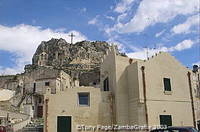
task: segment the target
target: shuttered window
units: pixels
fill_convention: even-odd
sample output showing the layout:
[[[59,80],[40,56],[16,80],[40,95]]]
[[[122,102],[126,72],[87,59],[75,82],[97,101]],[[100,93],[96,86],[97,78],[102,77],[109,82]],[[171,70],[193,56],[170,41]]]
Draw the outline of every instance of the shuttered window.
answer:
[[[171,91],[171,85],[170,78],[165,78],[163,79],[164,83],[164,90],[167,91]]]

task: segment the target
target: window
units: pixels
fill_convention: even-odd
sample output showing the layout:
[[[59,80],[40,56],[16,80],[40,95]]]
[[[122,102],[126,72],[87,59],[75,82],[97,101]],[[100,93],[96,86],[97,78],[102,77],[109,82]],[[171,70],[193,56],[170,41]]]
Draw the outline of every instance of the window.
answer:
[[[45,86],[50,86],[50,82],[45,82]]]
[[[35,94],[36,90],[36,83],[34,83],[33,86],[33,91]]]
[[[104,80],[103,84],[104,82],[104,91],[109,91],[109,81],[108,77]]]
[[[42,99],[43,98],[39,97],[39,103],[42,103]]]
[[[160,125],[163,125],[172,126],[172,119],[171,115],[160,115]]]
[[[88,93],[78,93],[79,105],[82,106],[89,106],[90,104],[90,99],[89,95],[91,94]]]
[[[167,91],[171,91],[171,86],[170,79],[169,78],[165,78],[163,79],[164,83],[164,90]]]
[[[23,88],[23,94],[25,94],[26,90],[25,92],[25,88]]]
[[[199,131],[200,129],[200,120],[198,121],[197,122],[197,127]]]

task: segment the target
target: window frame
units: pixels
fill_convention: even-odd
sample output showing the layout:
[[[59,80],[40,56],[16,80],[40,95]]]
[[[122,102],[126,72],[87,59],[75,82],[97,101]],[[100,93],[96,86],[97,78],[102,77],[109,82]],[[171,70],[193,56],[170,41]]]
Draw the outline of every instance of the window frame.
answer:
[[[173,126],[173,119],[172,115],[159,115],[160,125],[162,125]],[[169,118],[171,122],[170,121],[170,125],[166,124],[161,124],[161,120],[162,116],[165,117],[163,116],[167,117],[167,116],[171,118]]]
[[[90,92],[80,92],[76,95],[78,95],[78,106],[85,107],[89,107],[90,105]],[[80,104],[80,97],[81,93],[83,95],[87,95],[88,98],[87,101],[89,103],[85,104]]]
[[[172,90],[171,79],[166,77],[163,78],[164,91],[167,92],[172,92]]]

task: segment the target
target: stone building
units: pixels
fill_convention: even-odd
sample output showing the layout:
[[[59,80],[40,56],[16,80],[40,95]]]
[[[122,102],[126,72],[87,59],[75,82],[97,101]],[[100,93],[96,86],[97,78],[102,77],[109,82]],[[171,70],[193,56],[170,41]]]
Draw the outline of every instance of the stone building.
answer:
[[[61,70],[57,70],[49,68],[44,67],[40,67],[36,69],[35,69],[30,72],[24,73],[23,77],[24,85],[23,89],[22,90],[22,97],[24,94],[24,98],[22,102],[20,102],[22,106],[21,106],[24,112],[31,115],[36,118],[42,118],[43,116],[43,110],[44,98],[44,94],[46,94],[46,91],[50,92],[50,94],[55,94],[58,92],[63,91],[67,88],[73,87],[74,86],[79,85],[77,80],[72,79],[70,76],[63,71]]]
[[[196,120],[198,129],[200,130],[200,67],[198,65],[194,65],[193,68],[193,85],[195,93],[194,96],[195,111],[196,113]]]
[[[44,130],[50,132],[62,132],[67,130],[75,132],[82,128],[83,130],[88,128],[84,126],[92,126],[105,125],[107,126],[115,124],[123,126],[126,125],[141,125],[152,126],[157,125],[180,126],[196,126],[196,116],[194,100],[194,92],[192,80],[192,71],[181,64],[172,56],[168,53],[161,52],[152,57],[147,60],[141,60],[133,59],[119,55],[117,55],[114,47],[112,47],[107,53],[101,63],[100,86],[99,88],[91,87],[73,87],[52,95],[46,94],[45,99],[45,107],[44,111],[45,125]],[[89,127],[90,131],[93,128]],[[186,114],[187,112],[187,116],[182,116]],[[84,125],[81,127],[78,125]]]

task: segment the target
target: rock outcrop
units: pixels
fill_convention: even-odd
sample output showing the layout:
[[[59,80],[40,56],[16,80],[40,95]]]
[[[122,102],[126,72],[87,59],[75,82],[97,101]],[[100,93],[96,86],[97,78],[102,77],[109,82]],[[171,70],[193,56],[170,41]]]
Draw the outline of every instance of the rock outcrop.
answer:
[[[98,41],[93,42],[87,41],[78,42],[74,44],[70,44],[68,43],[63,39],[52,39],[48,41],[43,41],[38,47],[33,57],[32,61],[32,65],[27,65],[25,68],[26,72],[30,71],[30,70],[38,67],[39,66],[52,67],[56,69],[60,69],[63,70],[76,79],[79,79],[80,83],[80,85],[89,85],[98,84],[99,82],[99,78],[100,66],[101,60],[106,53],[107,50],[112,47],[106,42]],[[117,54],[121,54],[118,51],[116,47]]]

